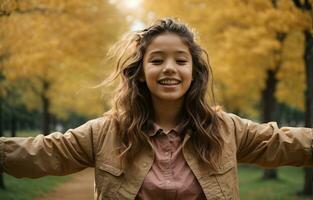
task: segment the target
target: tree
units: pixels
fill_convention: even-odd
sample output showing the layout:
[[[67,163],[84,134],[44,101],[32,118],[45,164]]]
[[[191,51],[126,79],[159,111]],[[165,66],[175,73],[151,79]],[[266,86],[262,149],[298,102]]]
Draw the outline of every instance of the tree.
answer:
[[[304,56],[306,76],[306,85],[307,87],[305,93],[305,105],[306,109],[305,114],[305,126],[308,127],[313,127],[313,46],[312,25],[310,29],[308,29],[304,30],[305,39]],[[303,190],[301,193],[305,195],[313,195],[313,170],[310,168],[304,168],[305,174]],[[313,13],[313,1],[311,0],[300,1],[298,0],[293,0],[294,4],[301,10],[305,12],[309,12]]]
[[[18,81],[24,84],[20,85],[22,102],[27,105],[29,109],[36,109],[40,108],[43,114],[43,133],[50,133],[50,128],[51,114],[61,118],[66,118],[70,112],[74,112],[90,116],[98,115],[103,112],[104,108],[100,95],[96,95],[96,91],[90,91],[82,88],[86,88],[100,82],[108,68],[101,69],[101,64],[108,48],[117,38],[123,30],[127,27],[123,20],[124,16],[111,4],[106,1],[63,1],[57,0],[51,1],[45,0],[43,1],[30,1],[26,2],[16,1],[5,1],[2,7],[4,9],[0,14],[3,19],[1,24],[7,28],[4,34],[4,45],[11,53],[10,59],[5,62],[5,75],[9,81],[13,82]]]
[[[3,109],[4,99],[6,95],[6,91],[5,84],[4,85],[5,78],[3,74],[3,63],[6,58],[7,60],[8,54],[3,52],[4,53],[0,54],[0,137],[4,136],[3,135],[4,130],[3,125]],[[1,172],[0,177],[0,189],[6,189],[3,177],[3,175]],[[0,48],[1,50],[1,46],[0,44]],[[0,35],[1,37],[1,32]],[[1,38],[0,40],[1,42]]]

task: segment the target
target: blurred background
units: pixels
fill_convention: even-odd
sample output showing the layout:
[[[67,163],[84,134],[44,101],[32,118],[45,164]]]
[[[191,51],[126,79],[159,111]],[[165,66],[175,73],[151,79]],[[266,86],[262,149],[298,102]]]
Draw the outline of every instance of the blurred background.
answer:
[[[173,17],[180,19],[189,24],[195,31],[197,40],[208,53],[214,76],[214,86],[216,102],[226,110],[260,122],[276,121],[282,126],[300,126],[313,127],[313,51],[312,10],[313,0],[185,0],[91,0],[87,1],[77,0],[0,0],[0,136],[34,136],[40,133],[47,134],[54,131],[64,131],[69,128],[78,126],[87,120],[97,117],[110,108],[111,87],[90,89],[103,81],[113,71],[113,64],[106,58],[107,50],[127,32],[142,29],[158,18]],[[282,168],[275,170],[265,170],[252,166],[239,166],[241,199],[313,199],[312,169]],[[38,180],[18,180],[5,175],[0,177],[0,199],[30,200],[48,192],[58,185],[71,180],[71,177],[56,178],[49,177]]]

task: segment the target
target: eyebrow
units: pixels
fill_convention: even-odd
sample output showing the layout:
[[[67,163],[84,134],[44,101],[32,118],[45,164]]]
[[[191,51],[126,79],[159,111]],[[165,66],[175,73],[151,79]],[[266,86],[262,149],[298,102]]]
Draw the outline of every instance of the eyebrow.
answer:
[[[149,55],[158,54],[164,54],[164,51],[160,50],[155,50],[151,52],[149,52]],[[186,55],[190,54],[186,51],[182,50],[177,50],[179,51],[175,51],[174,53],[183,54],[188,54]]]

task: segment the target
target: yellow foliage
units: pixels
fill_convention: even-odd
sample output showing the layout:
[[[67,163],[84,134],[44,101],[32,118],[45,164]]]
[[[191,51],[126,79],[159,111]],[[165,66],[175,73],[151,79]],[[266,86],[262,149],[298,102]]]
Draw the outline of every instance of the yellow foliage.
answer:
[[[105,73],[111,69],[106,66],[101,66],[102,62],[105,57],[107,50],[118,38],[121,34],[128,26],[125,22],[125,17],[111,4],[106,1],[93,0],[89,1],[83,1],[71,0],[67,1],[55,0],[33,0],[29,1],[13,1],[11,6],[7,1],[5,5],[1,4],[1,8],[5,8],[11,14],[7,16],[0,16],[1,27],[5,27],[5,31],[0,31],[3,37],[1,40],[0,55],[3,49],[11,53],[8,59],[3,62],[4,69],[3,70],[7,82],[15,82],[21,80],[25,84],[21,93],[23,102],[31,109],[40,109],[41,103],[41,96],[43,95],[49,98],[51,105],[50,111],[56,116],[66,118],[69,111],[88,116],[93,116],[100,115],[104,110],[104,104],[101,99],[99,90],[97,92],[85,88],[95,85],[103,80]],[[48,83],[48,88],[44,88],[44,82]],[[19,10],[15,10],[18,6]]]
[[[277,78],[280,80],[278,85],[278,89],[277,96],[278,101],[286,103],[291,106],[300,109],[304,112],[304,93],[306,88],[305,85],[305,77],[304,54],[304,48],[305,50],[304,43],[305,39],[303,34],[297,30],[293,32],[289,33],[287,37],[284,42],[284,48],[282,53],[283,61],[282,65]]]

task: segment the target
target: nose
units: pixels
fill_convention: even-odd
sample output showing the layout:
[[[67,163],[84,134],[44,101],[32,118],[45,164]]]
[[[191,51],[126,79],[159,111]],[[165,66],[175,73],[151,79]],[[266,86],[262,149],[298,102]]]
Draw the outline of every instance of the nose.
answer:
[[[167,74],[171,74],[176,72],[176,68],[175,66],[176,62],[171,60],[169,60],[164,63],[163,73]]]

